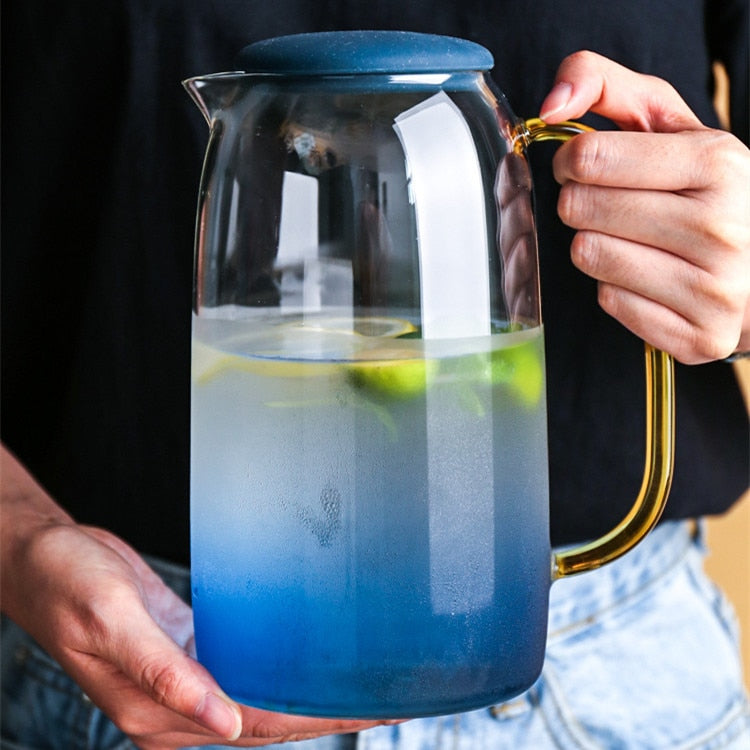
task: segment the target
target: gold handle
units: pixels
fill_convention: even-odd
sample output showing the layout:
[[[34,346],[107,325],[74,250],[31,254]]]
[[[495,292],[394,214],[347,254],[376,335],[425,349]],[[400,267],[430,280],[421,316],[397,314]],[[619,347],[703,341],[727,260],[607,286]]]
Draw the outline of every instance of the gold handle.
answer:
[[[645,343],[646,405],[645,466],[641,489],[628,514],[617,526],[599,539],[554,555],[552,563],[552,580],[598,568],[618,558],[638,544],[657,523],[664,509],[672,481],[674,457],[674,366],[673,357]],[[551,126],[538,119],[530,119],[519,123],[513,148],[520,150],[534,142],[551,140],[566,141],[583,132],[589,132],[593,128],[573,122],[565,122]]]
[[[554,555],[553,564],[553,580],[566,576],[594,569],[614,560],[633,548],[657,523],[665,506],[672,480],[674,452],[674,404],[673,357],[645,343],[646,377],[646,429],[645,446],[646,460],[640,492],[626,517],[611,531],[595,541]]]
[[[516,150],[527,146],[534,142],[540,142],[553,140],[564,142],[569,140],[576,135],[586,132],[592,132],[594,129],[581,123],[566,121],[556,124],[549,125],[539,118],[531,118],[524,121],[520,121],[517,126],[515,142]]]

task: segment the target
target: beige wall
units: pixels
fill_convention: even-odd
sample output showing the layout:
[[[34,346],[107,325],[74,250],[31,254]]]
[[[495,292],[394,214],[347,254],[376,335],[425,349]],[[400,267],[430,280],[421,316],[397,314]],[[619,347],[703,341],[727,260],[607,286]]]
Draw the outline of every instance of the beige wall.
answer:
[[[742,632],[742,656],[744,664],[746,684],[750,690],[750,490],[727,515],[708,521],[708,545],[711,553],[706,564],[707,571],[732,600],[738,615]],[[717,63],[714,67],[716,86],[715,106],[723,125],[727,126],[729,121],[728,108],[728,83],[725,71]],[[750,412],[750,359],[734,364]]]
[[[744,664],[746,684],[750,690],[750,491],[748,491],[737,505],[728,513],[723,516],[708,520],[708,545],[710,553],[706,563],[707,571],[732,601],[737,612],[742,633],[742,655]],[[740,382],[743,387],[750,414],[750,360],[745,360],[735,364]]]

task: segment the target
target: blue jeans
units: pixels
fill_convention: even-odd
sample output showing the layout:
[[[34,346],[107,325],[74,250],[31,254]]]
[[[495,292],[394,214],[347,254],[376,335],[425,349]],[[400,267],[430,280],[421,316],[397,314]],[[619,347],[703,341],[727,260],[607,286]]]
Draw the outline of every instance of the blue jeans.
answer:
[[[676,749],[689,750],[750,750],[750,710],[742,684],[736,623],[728,603],[703,573],[703,546],[691,523],[665,523],[625,557],[600,570],[556,582],[551,589],[548,648],[542,676],[528,692],[507,703],[459,715],[415,720],[392,727],[378,727],[356,736],[332,737],[284,745],[287,750],[519,750],[571,749],[636,750]],[[2,621],[2,750],[132,750],[133,745],[95,708],[58,666],[10,621]],[[187,573],[180,568],[152,561],[169,585],[185,596],[190,588]]]

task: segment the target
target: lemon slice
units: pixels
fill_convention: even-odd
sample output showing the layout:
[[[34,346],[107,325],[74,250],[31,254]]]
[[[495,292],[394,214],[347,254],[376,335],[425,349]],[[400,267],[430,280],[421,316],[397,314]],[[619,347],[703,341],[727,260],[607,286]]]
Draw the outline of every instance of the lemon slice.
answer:
[[[269,377],[297,378],[302,377],[317,377],[329,375],[340,366],[333,363],[325,362],[251,358],[220,351],[200,342],[194,341],[192,345],[192,380],[199,385],[206,384],[220,375],[232,372],[240,372]]]
[[[297,329],[371,337],[394,338],[415,332],[417,328],[410,322],[404,319],[378,316],[371,316],[353,317],[342,316],[338,317],[325,317],[301,320],[289,325]]]
[[[395,338],[418,331],[415,326],[405,319],[377,316],[321,316],[278,325],[276,334],[269,328],[270,342],[278,335],[278,342],[286,341],[286,349],[293,352],[300,352],[302,359],[250,357],[225,352],[198,341],[193,341],[192,356],[192,375],[194,383],[203,384],[226,372],[239,371],[269,377],[316,377],[329,375],[342,366],[330,360],[343,359],[360,356],[360,345],[355,342],[361,337],[376,338]],[[346,346],[334,345],[328,361],[313,358],[304,359],[307,344],[330,335],[348,337]],[[374,358],[371,353],[366,355],[370,359]],[[312,350],[318,348],[314,343]]]

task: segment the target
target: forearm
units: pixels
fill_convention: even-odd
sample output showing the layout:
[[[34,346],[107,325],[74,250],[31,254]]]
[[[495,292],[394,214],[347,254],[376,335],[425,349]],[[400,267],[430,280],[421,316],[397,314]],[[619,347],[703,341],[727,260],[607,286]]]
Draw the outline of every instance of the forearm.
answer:
[[[124,541],[101,529],[79,526],[54,501],[12,454],[1,448],[2,491],[0,495],[2,594],[2,609],[26,629],[76,681],[86,693],[139,747],[160,748],[192,746],[210,741],[236,741],[242,746],[258,746],[368,728],[377,723],[290,717],[240,706],[227,697],[209,674],[187,653],[192,637],[192,612]]]
[[[15,456],[4,446],[0,446],[0,609],[13,617],[19,601],[24,595],[20,578],[18,561],[24,557],[25,550],[37,534],[55,526],[74,524],[73,520],[48,494],[36,481]]]
[[[47,493],[20,462],[3,445],[1,454],[2,488],[0,495],[0,562],[3,611],[37,640],[126,733],[135,737],[148,736],[154,722],[157,736],[166,728],[194,741],[205,726],[226,739],[235,739],[241,730],[239,709],[228,701],[210,715],[201,713],[207,694],[221,694],[215,683],[175,640],[187,641],[192,630],[190,611],[125,543],[103,530],[79,526]],[[166,672],[174,674],[175,696],[160,695],[148,677],[152,674],[157,679]],[[167,633],[155,623],[150,607],[157,612],[159,622],[172,625],[175,633]]]

